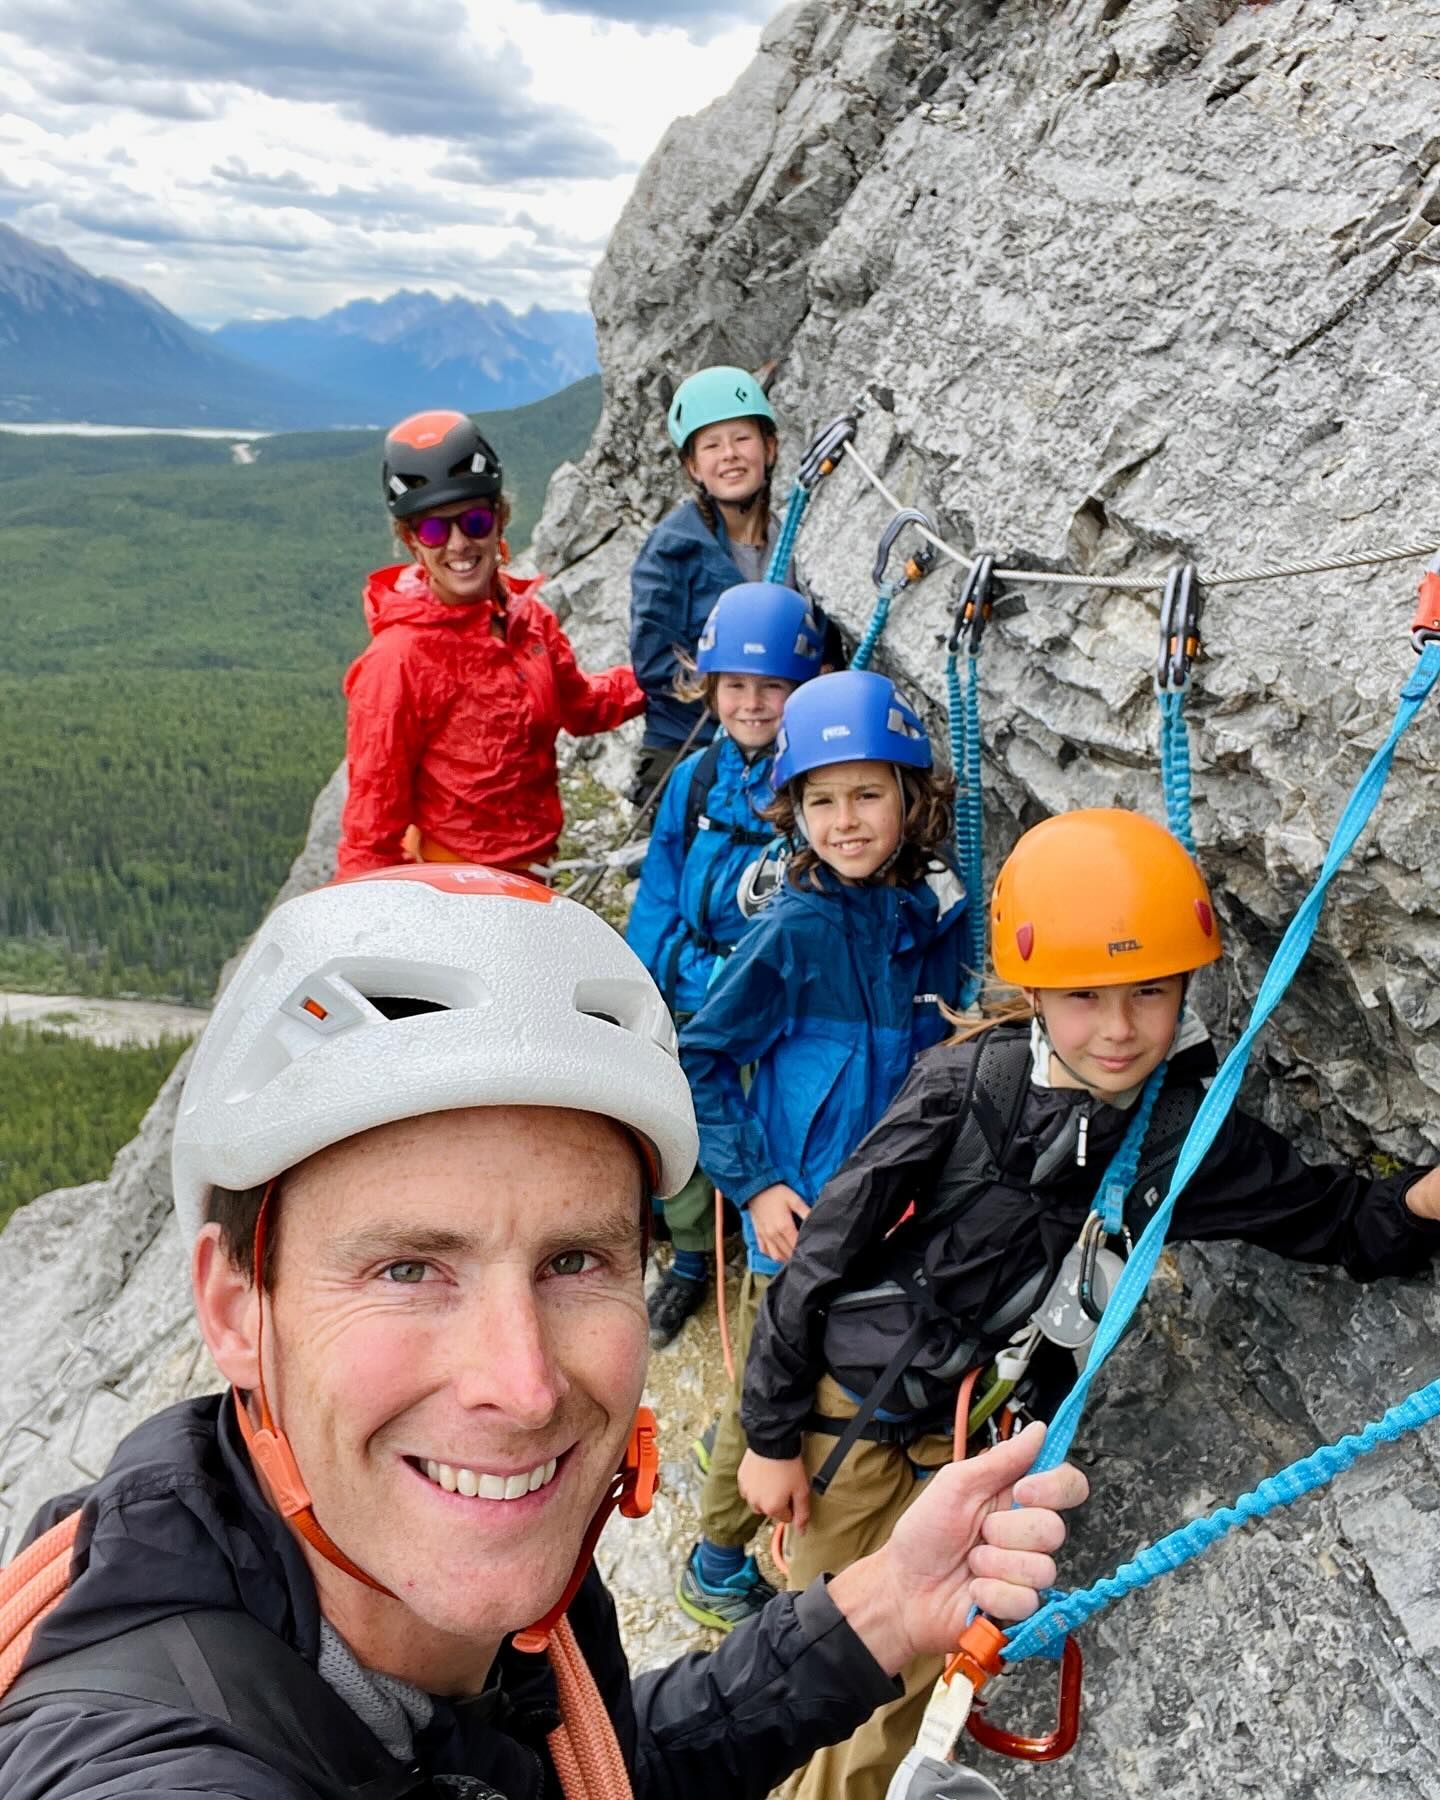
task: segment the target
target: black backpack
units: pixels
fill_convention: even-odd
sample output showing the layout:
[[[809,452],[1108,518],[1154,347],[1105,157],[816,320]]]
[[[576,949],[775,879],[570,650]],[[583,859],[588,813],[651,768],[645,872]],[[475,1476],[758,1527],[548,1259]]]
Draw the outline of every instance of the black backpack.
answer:
[[[854,1443],[862,1439],[901,1442],[914,1433],[913,1423],[886,1425],[873,1418],[902,1383],[916,1354],[937,1324],[953,1336],[953,1348],[931,1378],[953,1379],[957,1387],[970,1368],[987,1363],[1038,1307],[1053,1277],[1043,1268],[1028,1278],[970,1333],[961,1334],[954,1319],[933,1299],[923,1267],[867,1289],[857,1298],[908,1297],[917,1319],[870,1390],[861,1399],[858,1412],[837,1431],[833,1422],[812,1414],[809,1427],[835,1431],[839,1441],[811,1482],[823,1494]],[[1000,1025],[981,1033],[959,1113],[964,1122],[947,1160],[948,1194],[943,1205],[925,1209],[925,1223],[939,1226],[963,1212],[974,1197],[999,1180],[1020,1125],[1030,1079],[1031,1055],[1029,1028]],[[1131,1192],[1140,1194],[1148,1213],[1164,1198],[1197,1105],[1193,1086],[1165,1084],[1153,1110]]]

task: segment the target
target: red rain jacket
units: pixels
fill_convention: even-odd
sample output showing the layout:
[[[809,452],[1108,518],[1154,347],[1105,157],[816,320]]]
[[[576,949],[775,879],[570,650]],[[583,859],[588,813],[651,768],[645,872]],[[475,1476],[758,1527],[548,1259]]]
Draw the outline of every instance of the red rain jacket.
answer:
[[[336,872],[341,876],[400,863],[405,830],[411,826],[464,861],[511,866],[546,860],[553,852],[563,825],[554,743],[561,729],[579,737],[610,730],[643,710],[645,698],[630,667],[622,665],[592,676],[583,673],[554,614],[533,596],[544,578],[498,577],[508,600],[503,639],[491,630],[497,609],[490,601],[456,607],[435,600],[424,572],[412,564],[377,570],[367,584],[364,608],[373,639],[346,675],[348,789]]]

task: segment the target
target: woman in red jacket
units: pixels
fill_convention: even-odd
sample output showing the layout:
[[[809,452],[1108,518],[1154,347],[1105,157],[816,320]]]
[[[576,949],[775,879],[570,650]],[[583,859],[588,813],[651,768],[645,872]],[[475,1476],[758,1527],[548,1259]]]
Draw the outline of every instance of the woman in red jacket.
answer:
[[[543,578],[516,578],[503,570],[503,532],[509,516],[498,457],[461,412],[417,413],[390,430],[384,445],[383,486],[398,538],[414,561],[374,572],[366,586],[365,611],[373,639],[346,675],[348,789],[337,868],[341,876],[410,860],[471,862],[524,871],[551,858],[564,825],[554,744],[561,729],[579,737],[609,730],[642,711],[645,697],[628,665],[587,676],[553,613],[534,596]]]

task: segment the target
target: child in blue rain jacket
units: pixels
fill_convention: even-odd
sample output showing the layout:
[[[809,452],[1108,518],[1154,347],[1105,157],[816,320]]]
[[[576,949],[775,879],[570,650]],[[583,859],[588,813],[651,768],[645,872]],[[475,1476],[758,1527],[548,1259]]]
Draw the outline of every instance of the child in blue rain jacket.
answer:
[[[692,693],[676,692],[683,659],[692,659],[704,624],[720,594],[737,583],[755,583],[766,577],[780,525],[771,512],[771,481],[779,449],[777,420],[763,387],[743,369],[721,366],[699,370],[680,384],[667,414],[667,430],[695,495],[656,525],[633,563],[631,581],[630,645],[632,666],[647,698],[643,740],[629,797],[639,807],[665,778],[688,741],[702,747],[712,739],[715,722]],[[843,659],[838,632],[816,611],[827,636],[825,663],[837,668]]]
[[[819,671],[823,637],[811,608],[797,592],[771,583],[747,583],[727,589],[712,609],[698,643],[693,687],[721,728],[713,744],[678,765],[664,792],[626,933],[628,941],[650,970],[677,1020],[684,1022],[703,1001],[717,961],[731,953],[749,923],[739,908],[738,891],[743,872],[775,834],[758,813],[772,798],[772,751],[787,696]],[[673,1339],[704,1299],[708,1278],[707,1254],[713,1247],[714,1187],[700,1168],[685,1189],[664,1204],[675,1259],[648,1299],[652,1345],[662,1347]]]
[[[799,843],[782,889],[741,942],[681,1035],[681,1053],[695,1102],[703,1166],[741,1213],[748,1260],[736,1335],[736,1368],[742,1369],[760,1295],[794,1249],[799,1226],[824,1184],[883,1114],[920,1051],[940,1042],[949,1029],[940,1003],[957,1001],[963,982],[962,893],[949,871],[936,869],[935,853],[950,837],[952,782],[936,773],[922,723],[884,675],[852,671],[818,677],[788,699],[774,764],[776,799],[765,816]],[[759,1523],[734,1486],[744,1446],[736,1390],[721,1415],[702,1498],[702,1536],[680,1575],[676,1596],[689,1617],[726,1630],[757,1610],[770,1591],[745,1548]]]

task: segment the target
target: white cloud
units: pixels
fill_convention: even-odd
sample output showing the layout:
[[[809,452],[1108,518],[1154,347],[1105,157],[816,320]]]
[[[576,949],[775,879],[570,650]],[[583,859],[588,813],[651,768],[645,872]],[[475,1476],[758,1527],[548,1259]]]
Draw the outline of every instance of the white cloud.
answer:
[[[0,218],[61,248],[91,270],[146,285],[166,304],[199,323],[259,313],[316,312],[405,284],[525,306],[584,306],[590,269],[643,161],[673,116],[695,110],[728,87],[755,49],[758,33],[744,12],[677,0],[671,5],[510,0],[338,0],[302,19],[278,0],[11,0],[0,20],[0,82],[12,111],[0,115]]]

